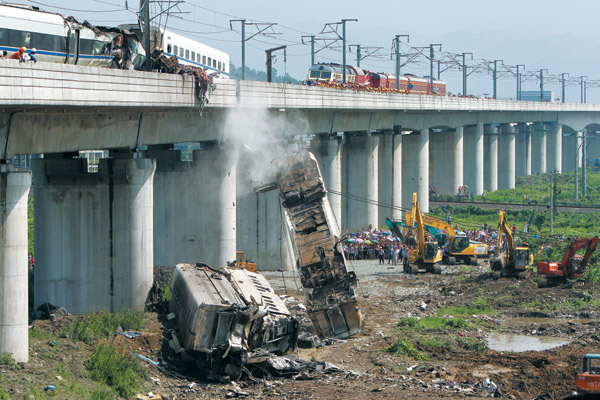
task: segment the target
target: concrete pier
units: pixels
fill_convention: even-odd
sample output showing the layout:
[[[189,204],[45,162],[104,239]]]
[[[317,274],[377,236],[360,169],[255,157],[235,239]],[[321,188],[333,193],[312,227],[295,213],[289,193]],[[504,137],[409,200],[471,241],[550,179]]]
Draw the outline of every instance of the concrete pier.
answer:
[[[510,125],[503,125],[499,136],[498,151],[498,178],[498,189],[511,189],[515,188],[515,179],[516,175],[515,171],[516,163],[516,140],[515,127]]]
[[[531,165],[531,174],[541,174],[546,173],[546,137],[547,127],[542,123],[535,123],[533,126],[533,130],[531,144],[531,156],[532,160]]]
[[[117,311],[127,308],[143,308],[153,277],[153,179],[156,166],[154,160],[138,158],[113,158],[101,160],[98,173],[87,173],[87,162],[83,159],[61,158],[33,159],[32,166],[35,188],[35,220],[34,224],[36,265],[34,303],[36,307],[45,302],[65,307],[72,314],[83,314],[102,309]]]
[[[412,203],[412,193],[416,191],[422,212],[429,212],[429,129],[422,129],[403,136],[402,152],[403,166],[403,173],[402,180],[403,186],[402,203],[405,208]]]
[[[402,189],[402,144],[404,135],[398,133],[393,136],[393,161],[392,184],[392,202],[394,206],[392,210],[392,219],[402,219],[403,214],[400,208],[404,207],[402,197],[403,190]]]
[[[528,146],[527,124],[518,124],[516,128],[515,160],[515,172],[516,176],[528,176],[527,170]]]
[[[329,191],[328,198],[337,221],[341,227],[342,222],[342,196],[338,193],[342,193],[342,163],[341,150],[342,152],[341,138],[337,136],[324,135],[320,135],[311,140],[311,150],[317,159],[326,187]]]
[[[27,172],[14,172],[8,169],[6,165],[2,165],[0,172],[0,239],[0,354],[9,353],[16,362],[28,362],[28,224],[27,208],[29,191],[31,184],[31,174]]]
[[[561,174],[562,170],[562,125],[556,123],[548,124],[548,132],[546,138],[546,171],[550,172],[555,171]]]
[[[156,157],[157,165],[154,189],[154,218],[155,222],[154,239],[155,256],[154,261],[156,265],[173,265],[184,262],[189,263],[203,262],[217,269],[226,267],[228,261],[235,261],[236,243],[236,158],[216,145],[203,144],[202,150],[193,151],[193,161],[181,161],[178,151],[169,150],[161,155],[156,151],[148,151],[147,157]]]
[[[498,188],[498,137],[497,128],[492,125],[486,125],[486,129],[484,137],[485,147],[484,152],[485,156],[484,175],[484,189],[489,192],[496,191]]]
[[[345,198],[344,224],[341,230],[348,228],[351,232],[366,229],[370,226],[375,229],[378,225],[378,191],[379,143],[379,137],[374,135],[349,136],[344,147],[344,191],[349,197]]]
[[[464,135],[463,144],[464,153],[463,170],[463,183],[468,186],[468,191],[480,195],[484,192],[484,128],[482,122],[474,126],[466,126],[463,130]]]
[[[378,223],[378,227],[386,226],[386,218],[392,217],[393,189],[393,176],[394,138],[393,131],[384,131],[379,135],[379,151],[378,158],[379,164],[378,169],[379,173],[378,182],[379,195]]]

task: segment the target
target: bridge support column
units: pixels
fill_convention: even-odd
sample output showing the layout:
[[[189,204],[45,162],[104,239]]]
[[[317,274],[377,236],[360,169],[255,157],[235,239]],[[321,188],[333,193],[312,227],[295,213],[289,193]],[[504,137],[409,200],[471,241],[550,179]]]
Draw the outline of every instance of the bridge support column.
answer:
[[[546,159],[547,155],[546,140],[546,128],[543,123],[535,123],[534,125],[531,142],[531,154],[532,158],[531,167],[531,174],[541,174],[546,173]]]
[[[528,125],[523,123],[519,123],[517,127],[515,151],[515,172],[516,176],[525,176],[530,175],[531,168],[530,161],[530,136],[528,132]]]
[[[497,128],[492,125],[486,125],[486,131],[484,137],[485,147],[484,151],[485,155],[484,176],[484,189],[489,192],[497,191],[498,187],[498,139]]]
[[[458,187],[463,185],[463,127],[459,127],[454,130],[440,133],[430,134],[429,156],[430,162],[429,167],[430,181],[430,185],[436,188],[438,193],[445,195],[454,195],[458,192]]]
[[[577,132],[573,133],[569,133],[562,136],[562,172],[569,172],[574,170],[576,161],[575,160],[576,153],[577,147]]]
[[[555,171],[561,174],[562,170],[562,125],[557,123],[552,123],[548,125],[548,131],[546,139],[546,171],[550,172]]]
[[[468,191],[480,195],[484,192],[484,131],[483,124],[480,123],[474,126],[466,126],[463,131],[464,135],[463,146],[464,153],[463,166],[463,183],[468,186]]]
[[[393,136],[393,152],[392,185],[392,203],[394,207],[391,215],[393,219],[402,219],[403,215],[401,209],[403,206],[402,195],[403,191],[402,186],[402,146],[403,136],[400,132]]]
[[[588,160],[594,162],[598,158],[600,158],[600,134],[593,132],[587,131],[586,151],[588,156]]]
[[[166,150],[148,150],[147,155],[157,159],[157,170],[154,182],[154,252],[154,265],[173,265],[184,262],[189,263],[203,262],[214,268],[225,268],[227,261],[235,260],[236,244],[236,159],[217,145],[202,145],[202,149],[192,152],[193,161],[181,161],[180,151]]]
[[[379,166],[378,164],[379,178],[378,183],[379,195],[378,200],[380,204],[378,211],[378,227],[386,226],[386,218],[392,218],[393,190],[393,178],[394,172],[393,168],[394,160],[394,136],[393,131],[383,131],[379,138],[379,152],[378,156]]]
[[[402,179],[403,187],[402,203],[405,208],[412,203],[412,193],[416,191],[422,212],[429,212],[429,129],[425,128],[418,131],[413,132],[409,135],[403,135],[402,151],[403,173]]]
[[[327,136],[318,136],[311,141],[311,151],[316,156],[326,187],[329,192],[327,196],[339,226],[342,227],[342,197],[340,193],[342,192],[342,159],[341,155],[342,147],[341,142],[337,136],[333,137]]]
[[[344,169],[345,193],[355,198],[345,198],[345,217],[344,227],[352,232],[371,227],[375,229],[378,224],[378,193],[378,175],[379,137],[369,135],[365,134],[352,136],[348,135],[343,153],[345,162]]]
[[[137,308],[142,309],[153,280],[153,181],[156,165],[154,160],[138,158],[113,158],[100,160],[99,173],[87,173],[87,162],[83,159],[33,159],[32,166],[35,188],[34,204],[35,208],[35,307],[47,301],[64,307],[73,314],[83,314],[102,309],[117,311],[127,308]]]
[[[18,362],[28,362],[28,241],[27,212],[28,196],[31,183],[31,176],[29,172],[14,172],[7,169],[7,165],[2,165],[0,172],[0,313],[0,353],[10,353],[13,359]]]
[[[498,167],[498,189],[511,189],[515,188],[515,169],[516,165],[515,154],[515,140],[516,142],[515,128],[510,125],[504,125],[499,136]]]

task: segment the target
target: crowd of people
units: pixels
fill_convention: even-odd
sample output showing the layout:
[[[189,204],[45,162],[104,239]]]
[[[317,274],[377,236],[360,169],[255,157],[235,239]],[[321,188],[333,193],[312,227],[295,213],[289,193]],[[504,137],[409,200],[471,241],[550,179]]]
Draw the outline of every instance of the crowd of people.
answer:
[[[28,62],[30,61],[36,63],[37,61],[36,55],[37,51],[35,47],[27,51],[26,47],[22,47],[17,51],[9,56],[7,51],[3,49],[2,55],[0,59],[9,59],[18,60],[21,62]]]

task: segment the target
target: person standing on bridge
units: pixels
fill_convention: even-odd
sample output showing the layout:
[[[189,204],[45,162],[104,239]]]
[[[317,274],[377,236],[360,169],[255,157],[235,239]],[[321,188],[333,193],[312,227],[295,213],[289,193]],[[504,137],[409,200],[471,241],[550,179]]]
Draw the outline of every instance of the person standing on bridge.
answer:
[[[25,47],[21,47],[20,49],[9,57],[9,59],[20,60],[22,59],[24,52],[25,54],[26,49]]]
[[[29,56],[29,60],[35,62],[33,63],[37,63],[36,52],[37,52],[36,48],[32,48],[29,53],[28,56]]]

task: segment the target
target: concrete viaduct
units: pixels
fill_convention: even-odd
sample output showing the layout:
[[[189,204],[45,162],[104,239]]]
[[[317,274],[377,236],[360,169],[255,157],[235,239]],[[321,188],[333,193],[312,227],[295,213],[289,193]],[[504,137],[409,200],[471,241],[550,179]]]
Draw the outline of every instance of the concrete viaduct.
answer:
[[[35,256],[35,307],[47,301],[77,314],[103,309],[114,311],[129,307],[142,308],[152,282],[154,265],[173,265],[179,262],[204,262],[218,268],[235,258],[235,250],[242,250],[263,269],[291,268],[294,262],[276,191],[254,190],[273,181],[278,154],[301,146],[306,135],[315,135],[309,143],[319,161],[335,213],[343,228],[353,230],[384,225],[385,217],[402,217],[391,205],[408,207],[412,193],[417,191],[423,210],[428,211],[428,188],[435,185],[441,194],[453,194],[465,183],[473,193],[514,187],[516,176],[575,169],[577,152],[584,150],[583,132],[588,132],[588,153],[600,158],[600,141],[590,133],[599,129],[600,105],[526,102],[362,92],[304,86],[243,81],[219,81],[205,104],[192,77],[42,63],[26,65],[4,59],[0,66],[0,351],[9,351],[18,362],[28,360],[28,256],[27,203],[33,180]],[[101,160],[97,173],[88,172],[87,160],[78,157],[78,150],[107,149],[110,156]],[[31,172],[16,171],[7,160],[24,154],[45,154],[32,162]],[[174,143],[199,143],[191,161],[183,161]]]

